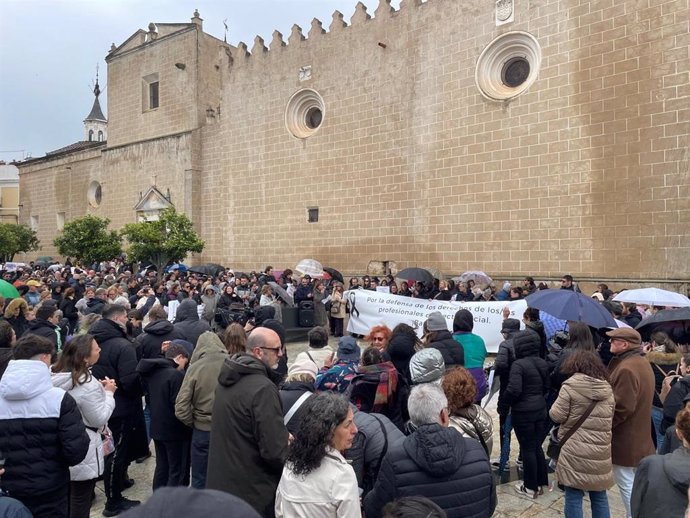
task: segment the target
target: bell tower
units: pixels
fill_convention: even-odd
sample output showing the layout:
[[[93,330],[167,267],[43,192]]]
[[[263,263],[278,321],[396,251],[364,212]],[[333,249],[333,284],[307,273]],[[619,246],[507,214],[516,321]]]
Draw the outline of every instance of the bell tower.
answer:
[[[85,133],[85,141],[107,141],[107,120],[103,114],[99,100],[99,96],[101,92],[98,81],[98,69],[97,69],[95,85],[93,91],[95,98],[91,111],[84,121]]]

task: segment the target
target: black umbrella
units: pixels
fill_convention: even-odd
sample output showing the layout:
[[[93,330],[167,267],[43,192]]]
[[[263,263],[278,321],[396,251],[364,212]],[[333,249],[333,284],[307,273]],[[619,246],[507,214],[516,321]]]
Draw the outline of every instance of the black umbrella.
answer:
[[[295,306],[293,297],[289,295],[285,289],[275,282],[269,280],[268,285],[272,287],[273,291],[284,301],[286,302],[288,306],[293,307]]]
[[[434,279],[433,275],[427,270],[422,268],[413,267],[409,268],[406,268],[399,272],[396,277],[407,280],[417,281],[425,283],[433,283]]]
[[[209,263],[196,266],[188,267],[188,271],[205,275],[214,277],[225,271],[225,267],[221,265],[214,263]]]
[[[655,314],[643,320],[636,326],[636,330],[642,335],[643,339],[648,340],[651,334],[657,331],[665,331],[675,342],[685,344],[690,343],[690,308],[684,306],[684,308],[665,310],[660,310]]]
[[[344,284],[344,279],[341,273],[337,270],[333,268],[328,267],[324,267],[323,270],[329,274],[333,280],[339,281],[339,282]]]

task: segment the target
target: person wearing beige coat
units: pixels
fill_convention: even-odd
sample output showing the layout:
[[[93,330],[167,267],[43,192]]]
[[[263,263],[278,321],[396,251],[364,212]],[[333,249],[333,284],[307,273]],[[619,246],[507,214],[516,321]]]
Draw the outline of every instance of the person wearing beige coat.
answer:
[[[589,491],[593,518],[609,518],[608,502],[606,491],[614,485],[611,454],[612,424],[615,407],[615,401],[612,388],[606,379],[606,369],[596,353],[582,350],[574,353],[562,365],[562,372],[573,375],[563,383],[557,399],[551,408],[549,414],[552,420],[560,424],[558,436],[561,441],[566,433],[573,427],[593,401],[597,401],[590,415],[562,446],[556,468],[556,478],[566,489],[565,518],[582,518],[582,501],[585,491]]]

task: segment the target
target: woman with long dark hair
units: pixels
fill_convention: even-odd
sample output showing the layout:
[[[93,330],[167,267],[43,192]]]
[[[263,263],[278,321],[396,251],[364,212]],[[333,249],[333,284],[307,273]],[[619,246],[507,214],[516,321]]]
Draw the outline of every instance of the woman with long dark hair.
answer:
[[[330,392],[323,392],[308,399],[304,404],[305,409],[296,435],[290,446],[280,482],[277,489],[275,506],[276,518],[361,518],[361,514],[357,481],[353,468],[345,459],[342,453],[350,448],[357,431],[352,412],[346,397]]]
[[[596,352],[581,348],[575,348],[562,365],[562,372],[567,377],[549,413],[552,420],[560,424],[558,436],[561,441],[592,405],[589,415],[562,446],[557,462],[556,473],[559,483],[565,486],[565,518],[581,518],[583,497],[586,490],[589,494],[593,518],[606,518],[610,516],[606,491],[614,485],[610,447],[612,435],[611,429],[615,406],[615,401],[612,389],[609,383],[607,370]]]
[[[102,475],[104,466],[103,447],[100,431],[107,423],[115,407],[114,393],[117,388],[114,380],[107,378],[101,382],[92,376],[91,367],[97,362],[100,355],[100,348],[92,335],[84,334],[75,337],[64,347],[56,363],[52,368],[52,381],[54,386],[65,390],[74,398],[81,413],[90,441],[88,453],[81,463],[70,468],[70,518],[88,518],[90,513],[91,499],[97,478]]]

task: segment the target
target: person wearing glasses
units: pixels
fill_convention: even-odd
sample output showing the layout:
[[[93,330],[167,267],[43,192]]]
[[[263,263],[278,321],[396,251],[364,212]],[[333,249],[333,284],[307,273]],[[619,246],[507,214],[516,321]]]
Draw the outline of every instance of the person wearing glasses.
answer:
[[[561,289],[563,289],[577,292],[581,292],[579,288],[575,282],[572,276],[566,273],[561,279]]]
[[[288,449],[288,432],[284,422],[282,408],[277,385],[281,378],[274,370],[283,354],[279,335],[271,329],[264,327],[256,327],[247,338],[246,347],[247,353],[240,353],[225,359],[218,378],[218,384],[213,405],[206,488],[239,495],[264,517],[273,517],[275,496]]]
[[[386,352],[392,331],[388,327],[384,325],[376,325],[370,329],[369,334],[363,339],[372,346],[377,348],[382,352]]]
[[[655,453],[651,432],[652,420],[652,407],[655,388],[654,374],[648,362],[641,354],[641,335],[632,328],[617,328],[605,334],[610,338],[611,352],[615,357],[609,362],[610,381],[616,402],[612,428],[612,437],[611,448],[614,478],[620,490],[627,517],[632,518],[631,497],[636,468],[644,457]]]

